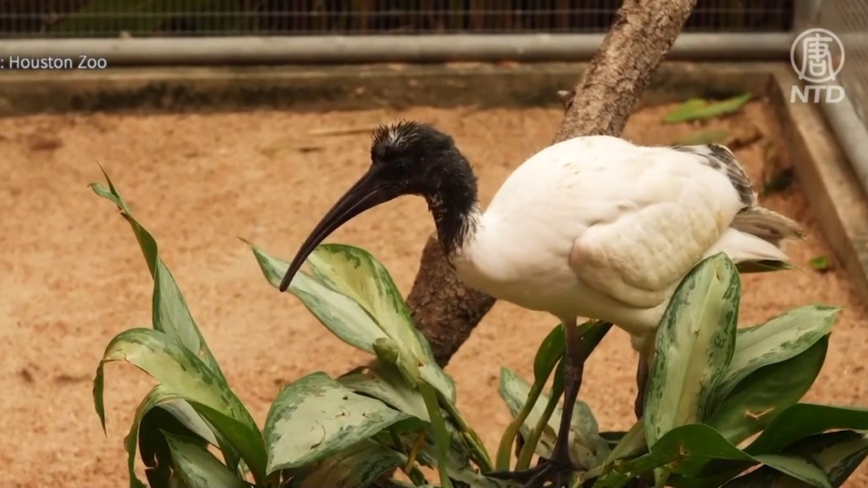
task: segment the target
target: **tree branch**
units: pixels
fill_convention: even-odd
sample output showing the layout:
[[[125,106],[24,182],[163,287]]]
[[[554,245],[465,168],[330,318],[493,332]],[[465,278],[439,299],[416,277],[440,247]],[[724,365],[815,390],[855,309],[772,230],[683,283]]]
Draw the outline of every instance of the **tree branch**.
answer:
[[[625,0],[598,52],[574,90],[564,96],[566,113],[552,143],[557,143],[577,136],[596,135],[620,135],[632,110],[659,65],[679,34],[697,0]],[[431,235],[424,248],[419,271],[407,301],[419,330],[430,342],[435,357],[440,366],[445,366],[479,322],[495,303],[495,299],[462,283],[448,264],[436,239]]]

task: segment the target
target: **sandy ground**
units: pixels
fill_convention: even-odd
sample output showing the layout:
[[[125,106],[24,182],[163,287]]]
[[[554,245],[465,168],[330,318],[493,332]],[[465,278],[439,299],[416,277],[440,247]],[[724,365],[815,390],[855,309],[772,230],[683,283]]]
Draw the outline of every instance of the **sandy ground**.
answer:
[[[0,236],[0,434],[0,484],[18,487],[125,487],[127,479],[122,442],[137,403],[150,384],[144,375],[123,364],[107,368],[108,435],[104,437],[92,406],[91,381],[98,361],[109,338],[126,328],[150,325],[151,281],[131,231],[112,204],[93,195],[86,185],[101,178],[97,161],[107,168],[137,216],[154,234],[208,342],[232,384],[260,424],[282,381],[290,381],[317,368],[336,375],[359,363],[364,356],[330,335],[292,296],[279,294],[264,281],[250,252],[237,237],[250,239],[270,252],[288,258],[330,205],[368,165],[369,135],[311,136],[309,130],[369,126],[398,117],[424,119],[452,133],[479,173],[483,204],[519,162],[549,143],[562,114],[556,109],[474,111],[415,108],[406,110],[303,114],[269,112],[211,115],[119,116],[39,116],[0,120],[0,204],[3,226]],[[864,313],[840,268],[824,274],[811,270],[809,259],[830,254],[797,185],[765,199],[764,204],[806,224],[812,235],[790,251],[803,270],[745,278],[741,324],[752,325],[791,307],[818,302],[846,306],[835,329],[824,371],[807,399],[846,405],[868,405],[864,368],[868,339]],[[496,394],[500,366],[507,365],[530,378],[533,350],[555,323],[554,319],[499,302],[447,368],[458,384],[459,406],[493,451],[510,415]],[[331,238],[365,247],[387,265],[405,294],[411,287],[423,241],[433,227],[422,199],[406,198],[363,215]],[[626,335],[616,329],[608,336],[587,365],[582,394],[606,429],[626,429],[631,423],[635,360]],[[737,151],[757,181],[765,160],[787,161],[765,105],[753,101],[743,115],[712,123],[708,128],[750,129],[755,124],[768,136]],[[643,143],[668,144],[698,129],[690,124],[660,125],[663,108],[648,106],[633,116],[624,137]],[[848,486],[868,486],[868,469],[863,468]]]

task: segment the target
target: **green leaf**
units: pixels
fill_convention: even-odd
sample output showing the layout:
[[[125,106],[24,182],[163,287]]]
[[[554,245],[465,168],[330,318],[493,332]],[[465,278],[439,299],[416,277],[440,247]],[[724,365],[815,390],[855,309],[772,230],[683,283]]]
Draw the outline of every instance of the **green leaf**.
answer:
[[[646,397],[644,417],[648,443],[651,447],[668,431],[678,426],[704,421],[709,413],[709,401],[715,388],[729,365],[734,352],[739,302],[740,284],[735,265],[721,252],[700,262],[680,283],[665,313],[657,332],[656,353],[652,364]]]
[[[479,435],[465,421],[455,405],[438,393],[439,405],[442,407],[447,423],[453,423],[458,430],[461,437],[467,444],[470,458],[485,472],[489,472],[494,470],[490,457]]]
[[[200,358],[209,369],[226,385],[226,380],[216,360],[211,353],[192,317],[177,284],[168,268],[159,256],[157,243],[153,237],[132,215],[127,205],[107,174],[103,171],[109,188],[96,183],[89,185],[97,195],[107,199],[116,205],[133,230],[141,249],[154,282],[152,305],[152,321],[154,329],[163,332],[186,347]],[[201,437],[213,443],[218,441],[231,467],[237,466],[238,455],[225,439],[217,439],[211,429],[188,403],[180,398],[167,402],[161,402],[160,408],[169,412],[184,425]],[[96,407],[104,428],[104,413],[101,402]],[[135,451],[135,444],[133,439],[132,451],[129,447],[131,468],[134,463]],[[102,377],[95,387],[95,392],[102,396]],[[131,428],[131,432],[138,429],[142,416]],[[139,482],[131,472],[131,484]],[[147,397],[142,404],[149,402]]]
[[[165,410],[171,414],[195,435],[201,438],[208,443],[215,446],[219,446],[219,435],[215,435],[215,433],[189,403],[176,401],[169,401],[167,402],[160,402],[159,408]],[[161,396],[171,396],[170,391],[162,392],[162,385],[156,385],[152,391],[147,395],[154,394],[159,398]]]
[[[368,253],[360,248],[336,244],[322,244],[306,259],[315,276],[300,272],[292,280],[289,290],[335,335],[349,344],[370,353],[375,353],[374,344],[377,340],[389,339],[399,346],[398,365],[404,375],[410,377],[417,368],[422,378],[452,402],[456,401],[454,383],[436,363],[428,343],[415,327],[400,293],[386,269]],[[288,266],[287,262],[272,257],[251,245],[264,276],[274,287],[278,286]],[[415,378],[408,377],[412,385]]]
[[[479,473],[470,463],[470,450],[467,441],[450,421],[446,420],[444,424],[446,432],[445,436],[449,438],[449,444],[445,459],[446,476],[474,488],[504,488],[514,486],[505,481],[489,478]],[[435,429],[432,424],[424,433],[425,439],[417,457],[417,461],[424,466],[433,467],[439,466]],[[410,450],[418,434],[400,436],[405,450]]]
[[[552,431],[552,427],[549,423],[557,408],[563,395],[565,382],[564,359],[558,363],[555,373],[552,384],[544,410],[541,416],[537,418],[532,430],[528,436],[523,436],[524,444],[519,451],[518,458],[515,468],[518,471],[529,469],[532,458],[538,447],[543,432]],[[530,395],[533,391],[533,386],[531,386],[531,390],[524,402],[523,410],[527,410],[530,407],[534,406],[536,398],[531,399]],[[559,413],[562,419],[562,412]],[[557,426],[560,427],[559,421]]]
[[[806,438],[787,448],[787,452],[800,455],[820,468],[826,475],[832,487],[839,488],[863,461],[868,453],[868,435],[847,430],[816,435]],[[766,467],[761,468],[743,476],[733,479],[722,488],[804,488],[812,485],[776,470]]]
[[[154,281],[153,298],[153,327],[178,341],[195,354],[225,383],[225,377],[207,345],[190,313],[182,294],[170,271],[159,255],[157,243],[152,235],[134,218],[125,202],[107,174],[103,171],[109,187],[107,188],[97,182],[89,185],[96,194],[113,202],[132,228],[143,253],[148,267]]]
[[[451,402],[455,402],[455,388],[453,382],[437,364],[427,341],[416,328],[401,294],[389,273],[369,252],[357,247],[340,244],[325,244],[318,247],[308,258],[308,263],[314,275],[333,290],[350,297],[366,310],[378,323],[383,332],[401,346],[401,352],[414,362],[424,380],[435,388]]]
[[[534,382],[544,384],[554,367],[563,356],[565,351],[565,332],[562,324],[558,324],[544,339],[537,351],[534,361]]]
[[[390,406],[407,414],[418,418],[426,422],[430,421],[423,398],[419,392],[407,384],[393,365],[375,361],[372,366],[363,370],[349,373],[336,379],[339,383],[352,390],[378,399]]]
[[[675,469],[678,464],[695,457],[700,458],[722,459],[755,463],[754,459],[737,448],[727,441],[711,427],[701,424],[691,424],[674,428],[661,437],[650,449],[649,453],[628,461],[614,463],[598,479],[594,486],[604,488],[615,488],[624,486],[630,480],[637,475],[650,472],[656,468],[672,464]]]
[[[796,456],[784,454],[762,454],[753,456],[755,460],[763,464],[780,472],[819,488],[831,488],[828,479],[822,471],[815,465],[808,462],[803,458]]]
[[[840,308],[820,305],[813,305],[795,308],[779,315],[760,325],[738,330],[734,354],[728,369],[715,391],[715,404],[720,403],[744,378],[763,367],[788,360],[805,352],[821,339],[829,334],[833,323]]]
[[[420,392],[425,406],[427,415],[431,423],[435,424],[442,422],[441,418],[453,421],[460,429],[461,435],[465,437],[471,448],[471,457],[481,467],[486,470],[491,470],[491,462],[482,442],[473,429],[469,427],[453,403],[435,390],[430,390],[435,393],[434,398],[426,398],[426,390],[431,386],[423,382],[416,384],[413,393]],[[399,353],[397,344],[393,340],[386,338],[381,338],[374,342],[374,348],[380,364],[389,368],[396,367]],[[445,409],[445,417],[440,413],[440,405]],[[432,417],[432,408],[436,408],[436,418]],[[406,428],[413,429],[416,422],[412,422]],[[422,421],[415,417],[414,420]],[[395,380],[401,380],[397,376]]]
[[[404,452],[410,452],[420,435],[423,437],[416,461],[427,467],[435,467],[438,463],[437,458],[436,435],[432,424],[428,424],[422,431],[405,433],[399,436]],[[470,462],[469,449],[466,442],[452,422],[444,418],[444,423],[446,434],[450,441],[447,457],[447,469],[455,471],[472,467]]]
[[[607,442],[599,435],[598,425],[588,405],[577,399],[574,409],[570,432],[570,447],[571,457],[585,466],[594,467],[604,463],[610,452]],[[510,368],[501,368],[500,394],[514,418],[527,401],[531,385],[522,379]],[[539,456],[550,457],[555,443],[562,413],[562,407],[558,404],[543,431],[535,451]],[[531,431],[543,414],[550,397],[543,393],[534,404],[526,420],[521,427],[522,436],[528,439]]]
[[[452,442],[452,435],[446,428],[446,424],[439,405],[436,394],[432,387],[423,383],[419,387],[429,413],[431,420],[432,431],[434,436],[435,453],[437,462],[437,466],[443,488],[452,488],[452,484],[448,475],[447,460]]]
[[[829,270],[831,266],[827,257],[825,256],[818,256],[811,259],[810,264],[813,269],[821,272]]]
[[[682,465],[695,466],[697,461],[704,461],[708,459],[735,461],[740,462],[745,468],[758,463],[764,463],[774,469],[791,475],[820,488],[828,488],[828,481],[821,470],[797,457],[780,455],[766,455],[752,456],[734,446],[710,426],[702,424],[691,424],[678,427],[668,432],[652,446],[649,453],[628,461],[616,462],[598,478],[594,486],[601,488],[617,488],[625,486],[636,475],[646,473],[665,466],[674,472],[679,472]],[[682,478],[678,486],[719,486],[711,483],[689,484]]]
[[[763,433],[744,450],[749,453],[758,454],[777,453],[800,439],[834,429],[868,430],[868,409],[801,403],[794,405],[780,413],[763,432]]]
[[[544,339],[537,351],[534,362],[534,382],[529,391],[525,401],[518,412],[513,412],[514,419],[505,430],[498,447],[496,466],[498,471],[507,471],[510,467],[510,457],[514,441],[520,429],[524,424],[533,406],[537,401],[553,369],[565,352],[565,332],[562,324],[558,324]],[[524,435],[524,439],[528,439],[528,433],[534,427],[531,426]],[[503,369],[501,379],[501,389],[503,389]]]
[[[620,438],[619,442],[612,448],[610,453],[606,460],[606,464],[622,459],[635,456],[647,451],[647,444],[645,434],[644,420],[639,419],[624,436]]]
[[[190,436],[197,436],[207,442],[217,445],[215,435],[194,409],[180,397],[163,385],[158,384],[147,394],[137,408],[134,420],[124,442],[128,457],[128,468],[131,488],[146,488],[135,474],[135,463],[137,446],[141,446],[142,456],[148,468],[155,468],[165,480],[168,475],[169,456],[166,441],[159,431],[165,430]],[[140,428],[145,433],[140,440],[139,435]],[[152,485],[164,484],[151,482]]]
[[[779,414],[752,443],[745,448],[746,453],[758,456],[768,454],[786,453],[788,447],[805,438],[835,429],[868,430],[868,410],[864,409],[840,407],[812,404],[795,404]],[[728,479],[747,468],[750,464],[728,463],[714,461],[701,466],[703,476],[722,476]],[[695,464],[690,475],[699,475],[699,470]]]
[[[240,479],[204,447],[187,438],[163,432],[171,453],[173,469],[185,485],[190,488],[249,488],[250,484]]]
[[[718,407],[707,423],[716,429],[733,444],[738,444],[763,429],[782,411],[799,401],[815,381],[823,365],[828,345],[828,335],[803,353],[788,360],[763,367],[742,380],[723,402]]]
[[[421,375],[418,366],[402,349],[398,342],[388,337],[379,337],[373,343],[373,348],[376,358],[385,364],[394,365],[409,385],[415,387],[420,383]]]
[[[748,93],[721,101],[715,102],[710,102],[700,99],[689,99],[669,112],[664,117],[664,122],[671,123],[714,118],[739,111],[754,95]]]
[[[161,396],[183,398],[209,423],[211,427],[235,449],[250,468],[257,482],[264,482],[266,456],[260,433],[253,419],[240,401],[222,379],[189,350],[166,334],[152,329],[128,329],[117,335],[109,344],[99,365],[95,379],[94,400],[97,411],[104,412],[103,399],[104,365],[110,362],[122,361],[132,364],[150,375],[162,385]],[[104,426],[104,415],[100,415]]]
[[[326,458],[311,468],[303,470],[302,474],[294,476],[288,487],[293,488],[365,488],[369,486],[381,476],[393,469],[403,466],[407,461],[406,456],[370,440],[364,440],[344,450]]]
[[[450,471],[450,478],[462,483],[460,486],[465,486],[469,488],[514,488],[516,485],[506,481],[487,477],[470,468],[467,468],[456,471]]]
[[[562,392],[562,365],[556,373],[552,393],[556,399],[548,396],[542,400],[543,407],[538,407],[539,400],[551,371],[564,355],[565,349],[565,331],[560,323],[545,338],[537,352],[534,364],[534,382],[520,400],[515,398],[507,399],[504,395],[509,393],[504,387],[504,369],[501,375],[501,394],[512,412],[514,418],[503,435],[498,450],[497,471],[509,470],[509,462],[513,441],[520,430],[526,443],[521,450],[516,469],[523,469],[527,467],[534,452],[538,452],[539,441],[546,432],[551,430],[550,423],[555,412],[555,407]],[[578,326],[577,335],[582,338],[580,353],[586,360],[612,327],[611,323],[595,321],[590,321]],[[574,422],[577,414],[582,418],[582,406],[576,406],[574,410]],[[512,410],[516,406],[515,401],[521,401],[519,411]],[[561,410],[557,410],[556,422],[560,422]],[[530,416],[534,408],[539,408],[532,418]]]
[[[181,434],[189,434],[188,430],[166,411],[155,407],[134,426],[142,434],[138,439],[138,445],[145,468],[145,473],[150,486],[164,486],[170,483],[172,476],[170,449],[162,432],[166,431]],[[128,450],[131,476],[131,484],[138,484],[133,471],[134,465],[136,444],[134,439],[127,437],[124,447]]]
[[[753,456],[758,460],[764,464],[790,476],[796,479],[807,483],[811,486],[822,488],[832,488],[827,476],[819,467],[803,458],[798,456],[783,454],[766,454]]]
[[[268,413],[264,431],[268,452],[267,473],[271,474],[278,470],[298,468],[318,462],[359,442],[369,438],[398,421],[408,418],[406,414],[390,408],[379,400],[360,395],[319,371],[303,377],[281,391]]]
[[[805,438],[786,449],[786,451],[803,456],[821,468],[827,475],[833,487],[837,488],[843,484],[868,455],[868,433],[845,430],[815,435]]]
[[[628,431],[605,431],[600,433],[601,437],[605,439],[608,445],[613,448],[619,444],[625,437],[628,433]],[[637,424],[633,424],[635,425],[630,429],[635,429]],[[643,429],[643,437],[644,435],[644,426]]]
[[[745,475],[730,480],[720,487],[722,488],[808,488],[813,485],[808,484],[767,466],[764,466]],[[697,484],[692,486],[707,486]]]
[[[435,434],[439,428],[437,424],[441,424],[447,419],[455,422],[460,428],[461,435],[466,437],[472,448],[471,455],[474,460],[487,470],[490,470],[491,462],[482,442],[474,431],[466,423],[453,403],[433,389],[425,382],[415,384],[415,390],[419,392],[423,399],[428,417],[435,428]],[[398,367],[399,349],[396,342],[388,338],[381,338],[374,342],[374,349],[380,363],[388,367]],[[435,437],[441,445],[445,445],[444,437]],[[431,392],[435,395],[431,398],[425,397]],[[440,405],[444,408],[445,412],[440,412]]]

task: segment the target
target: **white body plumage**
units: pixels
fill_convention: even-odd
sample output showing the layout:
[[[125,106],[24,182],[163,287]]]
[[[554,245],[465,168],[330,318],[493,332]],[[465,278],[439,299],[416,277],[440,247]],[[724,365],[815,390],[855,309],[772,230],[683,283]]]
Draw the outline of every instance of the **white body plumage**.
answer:
[[[466,238],[449,257],[461,279],[490,295],[528,309],[549,312],[565,322],[580,316],[610,321],[630,334],[637,350],[654,332],[680,280],[703,258],[723,251],[735,262],[789,260],[780,247],[782,239],[801,235],[797,225],[784,217],[757,206],[756,193],[732,153],[720,146],[642,147],[616,137],[594,136],[571,139],[551,146],[535,154],[512,173],[493,198],[486,212],[472,214]]]

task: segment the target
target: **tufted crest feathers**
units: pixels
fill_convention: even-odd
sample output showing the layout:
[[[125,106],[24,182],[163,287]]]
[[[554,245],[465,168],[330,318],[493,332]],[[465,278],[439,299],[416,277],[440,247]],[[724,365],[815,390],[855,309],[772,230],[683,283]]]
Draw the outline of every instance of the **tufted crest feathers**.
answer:
[[[388,147],[396,147],[407,146],[419,140],[422,135],[429,128],[426,124],[412,121],[402,120],[392,124],[382,124],[372,133],[372,141],[371,152],[372,156],[378,156],[382,157]]]

